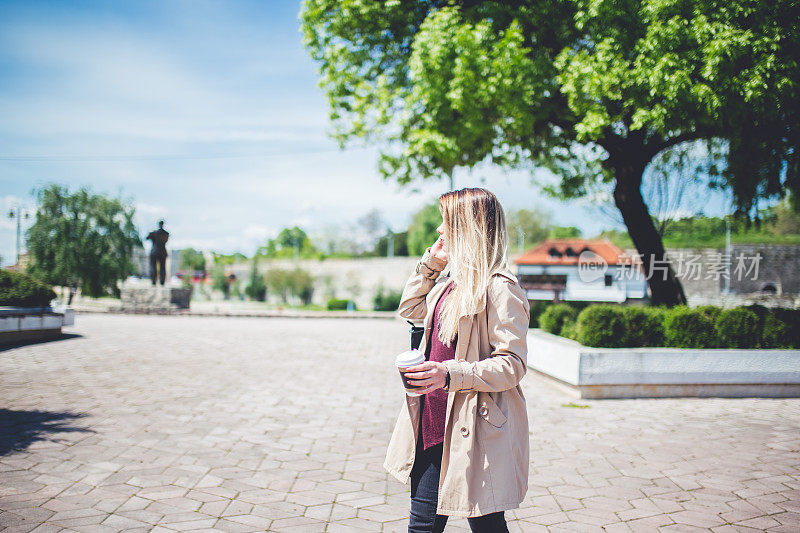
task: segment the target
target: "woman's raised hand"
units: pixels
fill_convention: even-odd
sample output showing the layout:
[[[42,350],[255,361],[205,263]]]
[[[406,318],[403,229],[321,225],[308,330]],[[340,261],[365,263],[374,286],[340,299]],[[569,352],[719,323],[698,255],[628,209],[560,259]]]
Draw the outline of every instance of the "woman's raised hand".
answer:
[[[444,236],[440,234],[440,236],[431,248],[431,253],[433,256],[446,262],[448,261],[448,257],[447,253],[444,249],[444,245],[443,240]]]

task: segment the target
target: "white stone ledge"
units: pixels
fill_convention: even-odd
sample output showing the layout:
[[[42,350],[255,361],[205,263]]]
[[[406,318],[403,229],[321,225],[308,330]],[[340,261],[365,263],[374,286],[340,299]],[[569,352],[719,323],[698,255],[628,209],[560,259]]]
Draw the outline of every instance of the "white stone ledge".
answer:
[[[71,308],[54,309],[48,308],[0,307],[0,344],[5,344],[23,341],[35,340],[41,336],[41,338],[52,338],[56,335],[60,335],[62,326],[74,325],[74,312]]]
[[[800,350],[766,349],[688,349],[666,348],[602,348],[586,347],[575,341],[550,334],[538,329],[530,329],[528,335],[528,367],[556,380],[581,397],[591,398],[706,396],[742,397],[747,396],[800,397]]]

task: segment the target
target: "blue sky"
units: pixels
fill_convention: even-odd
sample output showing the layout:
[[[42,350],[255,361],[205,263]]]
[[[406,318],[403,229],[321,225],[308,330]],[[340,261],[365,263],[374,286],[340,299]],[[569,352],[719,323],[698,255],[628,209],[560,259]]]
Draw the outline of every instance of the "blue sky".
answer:
[[[144,235],[163,216],[175,247],[191,246],[251,254],[258,245],[287,225],[297,224],[310,232],[348,225],[375,207],[396,232],[404,230],[416,208],[447,190],[446,182],[428,182],[407,190],[378,177],[376,148],[354,148],[341,151],[326,135],[328,125],[326,101],[317,81],[316,66],[302,47],[298,16],[300,2],[270,0],[257,2],[150,1],[120,2],[0,2],[0,228],[0,253],[4,264],[14,263],[15,227],[6,214],[13,205],[34,206],[30,190],[52,182],[123,196],[136,202],[138,227]],[[579,226],[589,236],[608,224],[579,202],[564,204],[545,198],[531,182],[530,173],[484,168],[456,173],[455,187],[482,186],[495,192],[507,210],[523,207],[549,208],[558,224]]]

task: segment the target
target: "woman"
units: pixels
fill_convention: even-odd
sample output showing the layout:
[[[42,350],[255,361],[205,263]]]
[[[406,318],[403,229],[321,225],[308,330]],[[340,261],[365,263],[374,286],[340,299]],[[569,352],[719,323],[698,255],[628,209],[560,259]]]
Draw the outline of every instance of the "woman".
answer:
[[[411,513],[408,532],[442,532],[448,516],[467,517],[472,531],[508,532],[503,511],[519,507],[527,491],[529,456],[529,433],[525,399],[519,383],[526,372],[527,345],[530,305],[507,261],[508,237],[502,206],[491,192],[478,187],[444,193],[438,200],[443,220],[436,243],[426,250],[406,284],[399,308],[400,317],[424,320],[425,326],[421,348],[426,350],[426,362],[406,370],[410,383],[424,387],[419,397],[406,396],[389,444],[384,467],[404,484],[411,480]]]

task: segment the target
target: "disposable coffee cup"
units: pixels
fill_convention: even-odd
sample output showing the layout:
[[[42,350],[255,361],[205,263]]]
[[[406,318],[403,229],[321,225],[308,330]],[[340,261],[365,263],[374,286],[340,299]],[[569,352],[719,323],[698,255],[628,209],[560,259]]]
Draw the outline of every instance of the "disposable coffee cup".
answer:
[[[398,369],[407,395],[413,397],[422,395],[416,392],[425,388],[424,386],[417,386],[409,384],[408,378],[405,373],[405,369],[421,364],[426,360],[425,356],[419,349],[412,349],[398,355],[396,358],[396,365]]]

